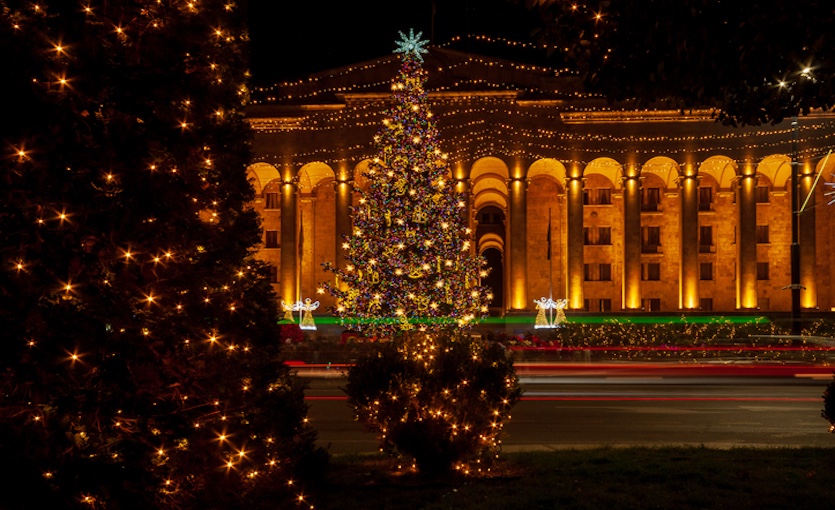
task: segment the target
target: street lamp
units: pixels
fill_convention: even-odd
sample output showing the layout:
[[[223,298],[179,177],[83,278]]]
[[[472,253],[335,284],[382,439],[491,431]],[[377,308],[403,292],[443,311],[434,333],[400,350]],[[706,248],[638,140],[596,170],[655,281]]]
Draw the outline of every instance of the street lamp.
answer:
[[[792,213],[790,258],[791,280],[789,287],[791,291],[791,335],[800,335],[801,331],[800,310],[801,304],[800,293],[801,289],[800,280],[800,265],[799,224],[800,220],[799,199],[799,163],[797,154],[798,132],[798,117],[794,115],[791,124],[793,130],[791,172],[790,186],[791,190],[791,209]]]

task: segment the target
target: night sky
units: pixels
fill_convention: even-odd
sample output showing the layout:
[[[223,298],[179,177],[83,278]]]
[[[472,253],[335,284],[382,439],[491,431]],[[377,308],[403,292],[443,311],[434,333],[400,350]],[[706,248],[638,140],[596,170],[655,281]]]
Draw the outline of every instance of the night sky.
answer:
[[[525,9],[523,0],[517,3],[507,0],[368,0],[354,1],[340,0],[254,0],[249,4],[250,34],[252,42],[251,67],[254,85],[267,85],[281,81],[298,79],[313,73],[385,56],[394,50],[399,30],[407,33],[410,28],[423,32],[423,37],[437,44],[447,43],[455,35],[475,34],[507,37],[519,41],[530,41],[530,34],[538,25],[538,14]],[[484,53],[467,42],[461,42],[454,49]],[[432,13],[434,3],[435,7],[434,25]]]

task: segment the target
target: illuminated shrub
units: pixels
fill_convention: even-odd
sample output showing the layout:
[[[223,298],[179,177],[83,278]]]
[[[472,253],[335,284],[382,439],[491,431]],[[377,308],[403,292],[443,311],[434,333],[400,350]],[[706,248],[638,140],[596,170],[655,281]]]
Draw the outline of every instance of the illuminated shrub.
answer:
[[[446,333],[407,333],[390,342],[377,344],[349,370],[346,392],[358,420],[367,428],[378,433],[383,451],[413,460],[421,474],[432,476],[442,475],[455,470],[468,474],[487,470],[499,451],[499,436],[512,406],[517,402],[521,393],[512,360],[500,344],[484,343],[466,336]]]

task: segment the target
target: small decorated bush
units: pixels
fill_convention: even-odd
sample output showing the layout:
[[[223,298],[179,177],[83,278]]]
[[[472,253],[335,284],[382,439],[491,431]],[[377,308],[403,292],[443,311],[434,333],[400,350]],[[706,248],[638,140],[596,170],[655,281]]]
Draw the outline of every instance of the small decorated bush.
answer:
[[[461,334],[408,332],[398,336],[391,342],[379,343],[349,370],[346,391],[356,413],[356,419],[369,429],[378,433],[383,451],[414,460],[420,474],[431,476],[444,475],[456,470],[466,474],[486,471],[498,453],[500,443],[499,436],[512,406],[518,401],[521,391],[511,359],[500,344],[482,342]]]

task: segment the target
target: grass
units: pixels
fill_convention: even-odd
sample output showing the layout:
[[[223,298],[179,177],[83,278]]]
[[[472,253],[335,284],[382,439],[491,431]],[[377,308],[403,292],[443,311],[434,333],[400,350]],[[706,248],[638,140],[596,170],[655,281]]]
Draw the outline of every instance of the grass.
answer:
[[[392,460],[376,456],[351,456],[334,458],[326,476],[312,494],[315,507],[321,510],[373,509],[377,510],[506,509],[511,510],[566,509],[677,509],[752,509],[763,510],[832,508],[835,495],[835,449],[797,448],[754,449],[740,448],[725,450],[699,448],[601,448],[593,449],[504,454],[490,477],[435,480],[424,480],[410,473],[400,473]]]

